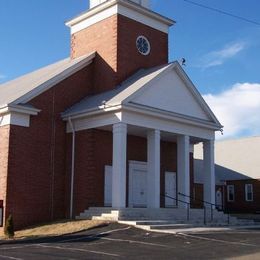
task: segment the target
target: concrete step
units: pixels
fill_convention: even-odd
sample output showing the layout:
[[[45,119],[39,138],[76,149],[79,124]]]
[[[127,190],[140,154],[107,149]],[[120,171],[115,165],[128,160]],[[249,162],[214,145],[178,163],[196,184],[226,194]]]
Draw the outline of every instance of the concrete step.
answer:
[[[176,224],[182,224],[181,222],[173,221],[157,220],[145,220],[141,221],[136,221],[135,224],[138,225],[161,225]]]
[[[112,211],[108,213],[103,213],[100,215],[105,216],[109,215],[112,216],[117,216],[117,218],[120,214],[120,212],[116,211]]]
[[[192,224],[167,224],[163,225],[149,225],[149,229],[152,230],[161,230],[174,229],[189,228],[194,227],[194,225]]]
[[[115,222],[118,221],[118,218],[111,216],[105,216],[107,217],[101,216],[93,216],[92,219],[93,220],[109,221]]]
[[[190,209],[190,218],[191,219],[187,220],[187,209],[170,208],[172,209],[158,209],[136,208],[117,209],[111,208],[96,208],[92,207],[80,214],[76,219],[92,219],[110,221],[129,221],[136,222],[135,225],[147,226],[160,225],[184,224],[199,225],[204,225],[204,209]],[[206,224],[213,226],[220,226],[227,225],[228,220],[228,216],[221,212],[214,210],[213,213],[213,222],[211,219],[211,212],[208,208],[206,216]],[[238,219],[235,217],[230,216],[230,225],[253,225],[257,223],[253,220],[243,219]]]

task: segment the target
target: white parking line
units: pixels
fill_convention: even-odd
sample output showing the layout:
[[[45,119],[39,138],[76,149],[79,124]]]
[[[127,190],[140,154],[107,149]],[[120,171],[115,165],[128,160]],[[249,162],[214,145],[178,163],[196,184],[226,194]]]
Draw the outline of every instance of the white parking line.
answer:
[[[9,247],[1,248],[1,250],[5,250],[20,249],[28,247],[36,247],[34,246],[41,247],[50,248],[62,250],[69,250],[86,252],[96,254],[109,256],[116,257],[120,257],[120,255],[116,254],[106,253],[108,252],[96,251],[84,249],[63,247],[59,246],[52,246],[50,245],[54,243],[52,242],[48,243],[43,243],[20,246],[13,247]],[[111,233],[127,230],[131,228],[132,227],[125,227],[127,228],[116,229],[104,232],[102,232],[96,235],[80,237],[81,238],[66,239],[59,241],[55,242],[56,244],[68,242],[80,241],[85,239],[88,238],[95,238],[99,239],[101,238],[100,236]],[[16,260],[22,260],[24,259],[0,255],[0,259],[1,258]]]
[[[78,241],[90,238],[99,238],[100,240],[100,236],[107,234],[116,232],[121,231],[127,230],[131,228],[132,227],[128,227],[120,229],[115,229],[110,231],[102,232],[95,235],[80,237],[78,238],[66,239],[56,242],[58,243],[71,242]],[[43,244],[47,244],[49,243],[45,243]]]
[[[200,236],[197,236],[189,234],[181,233],[179,233],[177,234],[185,237],[188,237],[197,239],[209,241],[222,243],[229,244],[239,245],[246,246],[254,247],[258,247],[258,245],[245,243],[241,242],[229,241],[217,239],[204,237]]]
[[[28,247],[31,247],[33,245],[23,245],[23,246],[9,247],[0,247],[1,250],[7,250],[20,249]]]
[[[145,242],[134,240],[118,239],[108,238],[102,237],[99,239],[111,241],[124,242],[138,244],[151,246],[155,247],[153,246],[168,248],[173,248],[171,247],[166,245],[154,243]]]
[[[69,239],[56,242],[59,243],[69,242],[78,241],[86,239],[94,238],[102,240],[115,241],[119,242],[123,242],[139,244],[151,246],[154,246],[167,248],[171,248],[171,247],[161,244],[152,243],[139,241],[135,240],[119,239],[108,238],[106,237],[102,237],[102,235],[110,234],[113,233],[130,229],[131,228],[129,225],[128,227],[119,229],[116,229],[99,233],[95,235],[83,237],[73,239]]]
[[[58,246],[50,246],[43,244],[45,245],[42,245],[38,244],[37,246],[45,248],[49,248],[63,250],[74,251],[78,251],[91,253],[101,255],[116,257],[120,257],[120,255],[116,254],[106,253],[108,252],[97,251],[82,249],[77,248],[73,248]]]
[[[0,255],[0,258],[6,259],[17,260],[24,260],[21,258],[17,258],[3,255]]]
[[[113,233],[115,232],[127,230],[131,228],[129,225],[128,227],[119,229],[116,229],[112,230],[99,233],[99,235],[101,235]]]

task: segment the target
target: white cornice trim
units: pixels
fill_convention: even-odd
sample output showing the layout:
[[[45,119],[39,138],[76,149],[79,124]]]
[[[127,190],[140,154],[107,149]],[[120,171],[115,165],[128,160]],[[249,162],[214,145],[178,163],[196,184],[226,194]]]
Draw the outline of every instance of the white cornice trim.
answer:
[[[169,27],[176,22],[172,20],[152,11],[137,4],[136,3],[124,0],[111,0],[104,3],[95,7],[95,8],[91,9],[77,17],[67,22],[66,21],[66,25],[71,28],[71,35],[90,26],[98,22],[103,20],[116,14],[120,14],[129,18],[137,21],[147,25],[158,30],[168,33]]]
[[[151,129],[156,129],[167,132],[177,134],[183,134],[199,138],[210,140],[214,140],[215,131],[219,130],[211,126],[205,125],[198,122],[186,120],[180,120],[179,118],[167,115],[162,115],[159,111],[155,112],[143,109],[123,106],[123,107],[108,111],[100,110],[93,111],[79,116],[75,116],[71,118],[75,127],[75,131],[79,131],[83,130],[96,128],[108,126],[112,125],[118,122],[121,122],[138,127],[146,128]],[[68,120],[67,123],[67,133],[71,132],[70,126]],[[64,118],[65,122],[68,119]]]
[[[123,109],[127,111],[132,112],[140,113],[146,115],[153,116],[159,118],[173,121],[190,125],[197,126],[209,129],[215,130],[219,130],[223,127],[220,125],[218,125],[214,123],[199,119],[188,116],[186,116],[179,114],[167,111],[160,110],[152,108],[153,107],[143,106],[138,104],[128,103],[128,104],[123,106]]]
[[[108,107],[104,106],[98,108],[86,110],[79,113],[70,114],[63,117],[63,121],[68,121],[68,117],[74,120],[79,120],[82,118],[97,116],[109,112],[124,111],[133,112],[158,118],[172,121],[180,123],[185,123],[185,124],[204,128],[216,131],[221,130],[222,126],[215,123],[187,116],[185,116],[175,113],[152,108],[150,107],[144,106],[137,104],[130,103],[122,105],[120,104]]]
[[[61,115],[64,121],[68,121],[70,117],[72,120],[78,119],[93,116],[98,116],[96,115],[102,114],[108,112],[114,111],[119,111],[122,107],[120,104],[119,105],[109,106],[106,107],[105,105],[97,108],[91,109],[87,109],[80,112],[71,113],[67,115]]]
[[[23,114],[14,112],[10,112],[3,115],[0,114],[0,127],[8,125],[13,125],[25,127],[29,127],[30,125],[30,115],[26,114]]]
[[[4,106],[0,107],[0,126],[13,125],[25,127],[29,127],[30,125],[30,116],[33,115],[37,115],[41,110],[35,108],[18,105],[7,105],[9,106]]]
[[[0,115],[2,115],[10,113],[18,113],[28,115],[37,115],[41,110],[35,108],[29,107],[18,105],[5,105],[7,106],[0,107]]]

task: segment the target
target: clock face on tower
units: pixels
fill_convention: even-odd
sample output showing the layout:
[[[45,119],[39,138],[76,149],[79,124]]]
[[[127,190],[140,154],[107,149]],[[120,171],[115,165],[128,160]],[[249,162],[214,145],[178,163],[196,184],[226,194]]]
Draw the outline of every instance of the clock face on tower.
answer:
[[[136,42],[136,46],[140,54],[144,55],[148,55],[149,54],[151,50],[151,46],[147,38],[143,36],[138,36]]]

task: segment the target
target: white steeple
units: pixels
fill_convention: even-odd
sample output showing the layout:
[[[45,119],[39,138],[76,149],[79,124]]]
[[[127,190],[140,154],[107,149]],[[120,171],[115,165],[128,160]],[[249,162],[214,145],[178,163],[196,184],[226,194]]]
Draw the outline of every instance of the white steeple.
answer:
[[[134,2],[141,5],[142,6],[148,8],[150,7],[150,0],[128,0]],[[92,8],[103,3],[103,2],[110,1],[108,0],[89,0],[90,4],[90,8]]]

